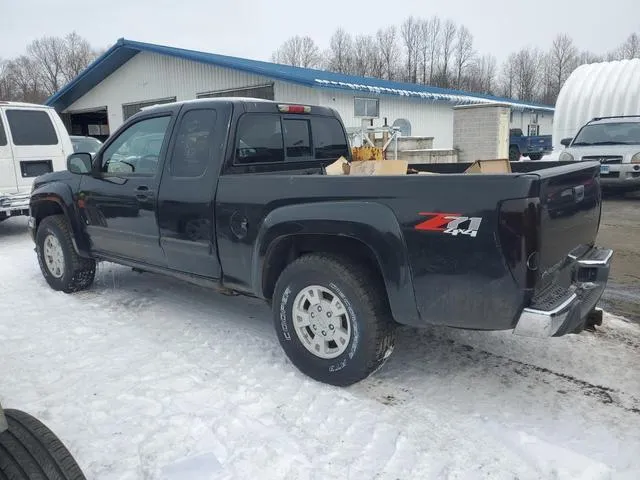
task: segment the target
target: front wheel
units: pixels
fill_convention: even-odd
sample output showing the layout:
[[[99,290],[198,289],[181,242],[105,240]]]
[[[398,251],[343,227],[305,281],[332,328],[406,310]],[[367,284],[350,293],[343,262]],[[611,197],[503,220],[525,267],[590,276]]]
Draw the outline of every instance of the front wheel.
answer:
[[[318,381],[338,386],[347,386],[364,379],[383,365],[392,352],[394,344],[394,326],[383,286],[369,269],[345,259],[333,255],[311,254],[295,260],[283,272],[277,282],[273,299],[274,323],[279,341],[289,359],[301,372]]]
[[[41,271],[49,286],[55,290],[67,293],[73,293],[88,288],[93,282],[95,275],[96,265],[94,260],[80,257],[75,250],[72,239],[72,233],[66,218],[62,215],[55,215],[44,218],[39,224],[36,235],[36,252]]]
[[[533,154],[529,154],[529,156],[530,160],[535,161],[537,161],[541,159],[543,155],[538,153],[531,153]]]

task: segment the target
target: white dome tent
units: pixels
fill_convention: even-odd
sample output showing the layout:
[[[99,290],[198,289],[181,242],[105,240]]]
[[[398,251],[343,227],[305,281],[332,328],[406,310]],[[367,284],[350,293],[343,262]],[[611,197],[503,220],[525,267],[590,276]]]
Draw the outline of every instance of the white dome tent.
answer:
[[[634,59],[588,64],[578,67],[569,77],[564,84],[560,92],[556,103],[553,124],[553,140],[554,151],[558,151],[564,148],[560,143],[563,138],[573,137],[586,122],[598,116],[627,115],[640,115],[640,59]]]

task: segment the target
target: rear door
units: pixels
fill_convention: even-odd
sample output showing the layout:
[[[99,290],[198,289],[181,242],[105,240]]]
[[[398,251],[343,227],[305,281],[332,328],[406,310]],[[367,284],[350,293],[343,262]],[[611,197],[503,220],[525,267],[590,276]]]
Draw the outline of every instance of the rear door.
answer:
[[[183,272],[210,278],[219,278],[221,273],[216,243],[214,198],[227,135],[227,124],[233,107],[229,104],[220,104],[212,107],[192,106],[187,105],[182,110],[178,118],[164,167],[158,199],[158,214],[161,244],[166,256],[168,267]]]
[[[63,146],[54,126],[49,113],[46,109],[32,109],[8,106],[5,110],[5,116],[7,120],[7,125],[11,135],[14,160],[14,166],[18,187],[21,192],[29,192],[34,178],[45,173],[53,172],[53,165],[58,163],[60,158],[63,154]]]
[[[8,131],[6,127],[6,120],[3,114],[3,110],[0,109],[0,194],[17,193],[17,181],[11,146],[8,140]]]

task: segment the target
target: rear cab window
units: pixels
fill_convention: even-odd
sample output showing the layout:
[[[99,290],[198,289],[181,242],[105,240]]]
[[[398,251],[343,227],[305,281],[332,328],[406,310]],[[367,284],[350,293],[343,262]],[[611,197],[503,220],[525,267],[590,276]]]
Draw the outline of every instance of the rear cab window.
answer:
[[[299,162],[336,160],[341,156],[349,157],[349,145],[341,124],[337,118],[328,116],[312,116],[284,115],[268,113],[246,113],[239,120],[236,131],[236,141],[234,159],[234,165],[274,164],[286,162]]]
[[[5,111],[14,146],[37,146],[58,145],[58,138],[56,132],[48,112],[40,110],[8,109]]]

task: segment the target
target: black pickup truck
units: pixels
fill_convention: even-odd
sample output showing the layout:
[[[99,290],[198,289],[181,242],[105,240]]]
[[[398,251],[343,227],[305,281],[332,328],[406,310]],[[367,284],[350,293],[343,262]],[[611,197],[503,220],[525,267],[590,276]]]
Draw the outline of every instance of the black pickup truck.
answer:
[[[612,251],[594,246],[602,212],[598,162],[514,162],[510,174],[464,174],[467,164],[414,165],[440,175],[326,176],[325,167],[340,157],[352,160],[346,133],[338,114],[332,108],[229,98],[180,102],[151,107],[128,119],[94,156],[77,152],[68,158],[67,170],[37,177],[31,197],[29,222],[43,276],[53,289],[71,293],[91,286],[97,261],[110,261],[144,271],[161,273],[225,291],[263,298],[271,304],[278,338],[288,357],[302,372],[319,381],[345,386],[363,379],[384,364],[394,347],[394,326],[435,324],[468,329],[506,330],[529,336],[557,336],[580,331],[602,315],[595,307],[607,282]]]

